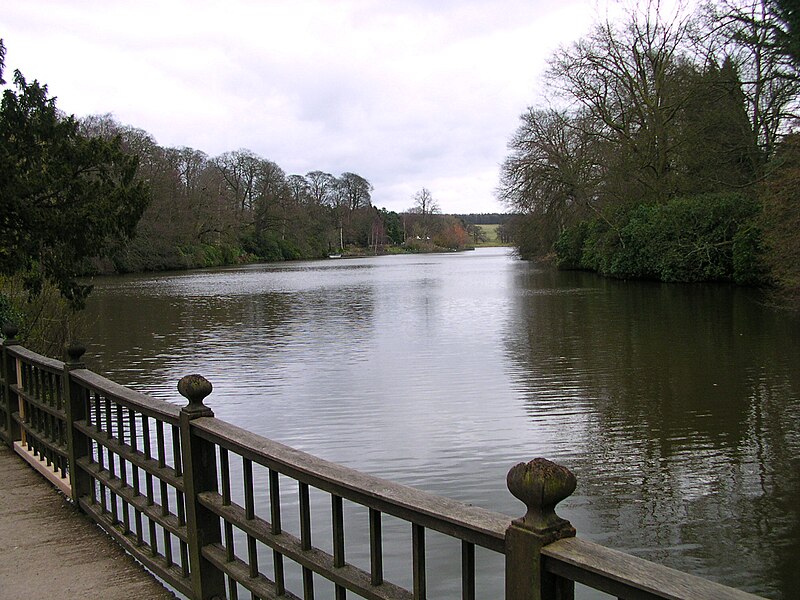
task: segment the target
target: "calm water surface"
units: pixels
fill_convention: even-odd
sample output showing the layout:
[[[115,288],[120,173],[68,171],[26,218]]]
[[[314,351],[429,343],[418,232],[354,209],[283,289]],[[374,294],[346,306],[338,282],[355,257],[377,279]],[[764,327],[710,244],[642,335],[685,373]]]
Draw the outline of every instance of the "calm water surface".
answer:
[[[619,282],[584,273],[560,273],[517,260],[503,248],[459,254],[403,256],[253,266],[182,273],[97,279],[90,303],[89,367],[121,383],[173,402],[181,401],[174,387],[182,375],[199,372],[214,383],[209,402],[218,417],[318,456],[409,485],[514,516],[525,511],[505,488],[505,476],[512,464],[542,456],[569,466],[578,476],[578,491],[559,508],[585,538],[771,598],[798,598],[800,576],[800,322],[762,305],[751,292],[726,286]],[[430,598],[458,597],[459,547],[431,533],[428,539]],[[410,543],[386,541],[386,575],[401,585],[410,586]],[[479,552],[482,597],[499,597],[501,561]],[[349,534],[348,560],[368,562],[362,530]],[[330,508],[323,503],[314,542],[323,537]],[[389,523],[384,530],[410,539],[410,533]],[[441,549],[452,550],[452,562],[433,556]]]

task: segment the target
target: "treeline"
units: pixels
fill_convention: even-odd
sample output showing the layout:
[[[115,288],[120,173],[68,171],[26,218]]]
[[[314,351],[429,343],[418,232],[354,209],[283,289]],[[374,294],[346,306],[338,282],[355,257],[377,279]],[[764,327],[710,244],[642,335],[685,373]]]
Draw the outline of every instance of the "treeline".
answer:
[[[768,0],[727,0],[707,4],[693,15],[665,14],[657,1],[633,8],[622,22],[599,22],[588,35],[551,56],[545,80],[550,94],[542,105],[528,108],[509,144],[509,154],[502,167],[498,195],[517,216],[507,226],[523,257],[555,255],[560,267],[588,269],[612,276],[653,278],[671,281],[729,280],[744,283],[775,283],[787,290],[800,291],[798,204],[796,197],[800,143],[792,133],[800,93],[796,17],[783,2]]]
[[[100,272],[124,272],[202,267],[258,260],[273,261],[323,257],[344,252],[354,254],[463,248],[470,242],[467,228],[461,220],[412,207],[403,213],[379,209],[372,204],[373,187],[366,178],[351,171],[336,175],[316,170],[303,174],[286,174],[280,166],[245,149],[227,152],[213,158],[198,150],[186,147],[165,148],[158,145],[150,134],[142,130],[122,125],[106,114],[81,120],[83,132],[87,137],[120,138],[125,149],[139,159],[138,177],[149,185],[153,199],[141,218],[131,239],[116,242],[103,260],[92,263]]]
[[[138,176],[151,189],[151,201],[138,223],[133,237],[114,244],[104,261],[95,263],[101,270],[120,272],[200,267],[254,260],[284,260],[326,256],[348,246],[379,246],[401,242],[397,214],[376,209],[371,202],[372,186],[366,178],[348,171],[337,176],[320,171],[312,171],[304,175],[288,174],[276,163],[243,149],[227,152],[213,158],[193,148],[163,148],[146,131],[122,125],[107,115],[88,117],[81,121],[83,133],[88,137],[121,138],[124,149],[139,158]]]

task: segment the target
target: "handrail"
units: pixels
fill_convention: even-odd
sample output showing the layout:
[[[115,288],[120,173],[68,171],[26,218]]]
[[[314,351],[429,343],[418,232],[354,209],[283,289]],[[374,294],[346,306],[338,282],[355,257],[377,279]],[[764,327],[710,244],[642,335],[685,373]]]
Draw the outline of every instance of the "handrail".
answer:
[[[314,487],[357,503],[498,552],[504,552],[505,533],[511,521],[510,517],[383,479],[331,462],[252,433],[242,428],[215,418],[202,418],[191,422],[198,436],[243,457]]]
[[[71,371],[70,375],[75,381],[92,390],[96,391],[128,408],[137,410],[150,417],[160,419],[172,425],[178,425],[180,411],[180,407],[165,401],[154,398],[126,387],[84,368]]]
[[[8,354],[25,361],[29,364],[42,368],[54,373],[62,373],[64,366],[64,362],[62,361],[50,358],[27,349],[19,345],[13,345],[7,347]]]
[[[746,600],[756,598],[751,594],[655,563],[575,537],[559,540],[542,548],[545,570],[553,574],[567,578],[621,598],[653,598],[673,600]]]
[[[527,514],[516,519],[376,477],[314,456],[217,419],[203,403],[212,385],[199,375],[183,377],[177,388],[190,402],[181,407],[132,390],[86,369],[81,360],[84,348],[71,346],[67,362],[52,360],[21,347],[6,335],[0,367],[0,438],[33,464],[50,478],[126,549],[170,585],[191,598],[235,597],[239,585],[259,596],[296,598],[284,582],[284,558],[300,565],[304,597],[312,598],[315,574],[333,582],[338,600],[348,591],[368,599],[426,598],[425,529],[431,529],[461,541],[462,598],[475,599],[475,545],[504,555],[506,600],[536,600],[573,597],[575,582],[624,598],[701,599],[745,600],[756,596],[580,539],[569,522],[557,516],[553,508],[575,490],[576,480],[570,470],[540,458],[514,466],[507,475],[508,490],[527,505]],[[412,526],[412,591],[383,580],[381,514],[392,515]],[[366,571],[346,563],[343,500],[368,508],[370,568]],[[310,487],[331,495],[332,554],[312,545]],[[298,489],[299,537],[281,528],[281,504],[286,501],[279,489],[279,476],[295,481]],[[255,490],[253,464],[268,469],[268,490]],[[259,565],[259,547],[274,557],[270,580]],[[233,475],[243,484],[244,501],[231,497]],[[269,506],[270,516],[256,514],[256,501]],[[230,456],[241,458],[241,473],[230,468]]]

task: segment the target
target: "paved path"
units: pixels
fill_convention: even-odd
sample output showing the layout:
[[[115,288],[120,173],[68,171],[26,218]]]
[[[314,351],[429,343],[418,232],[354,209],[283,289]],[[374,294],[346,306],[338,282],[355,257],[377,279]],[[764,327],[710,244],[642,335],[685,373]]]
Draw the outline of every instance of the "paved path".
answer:
[[[75,508],[40,475],[6,446],[0,446],[0,600],[23,599],[29,600],[82,599],[90,600],[169,599],[176,598],[97,526]]]

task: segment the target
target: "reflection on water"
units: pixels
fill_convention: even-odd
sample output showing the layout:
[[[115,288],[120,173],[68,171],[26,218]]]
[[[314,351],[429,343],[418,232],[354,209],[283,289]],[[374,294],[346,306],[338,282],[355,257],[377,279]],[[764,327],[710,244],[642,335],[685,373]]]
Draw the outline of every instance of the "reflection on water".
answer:
[[[573,468],[580,482],[573,520],[579,531],[613,547],[765,595],[789,598],[797,588],[800,559],[799,514],[800,508],[798,419],[800,415],[797,324],[756,304],[750,294],[724,286],[685,286],[610,281],[579,273],[561,274],[533,270],[518,271],[518,318],[524,323],[507,342],[516,369],[514,375],[532,422],[558,422],[564,431],[555,456]]]
[[[505,473],[514,463],[541,455],[570,466],[578,475],[578,489],[561,511],[589,539],[760,594],[787,599],[799,588],[800,558],[800,376],[796,364],[800,349],[799,322],[761,306],[751,293],[726,286],[688,286],[610,281],[585,273],[559,273],[516,260],[502,249],[468,253],[263,265],[185,273],[98,279],[89,306],[95,321],[87,355],[90,367],[137,389],[178,403],[175,382],[186,373],[200,372],[215,384],[209,402],[218,416],[256,432],[348,466],[517,517],[523,508],[505,489]],[[454,597],[459,576],[457,564],[429,564],[430,597]],[[486,559],[480,579],[484,597],[491,597],[499,584],[496,560]],[[437,547],[448,541],[428,539],[431,562]],[[408,543],[386,553],[408,553]]]

